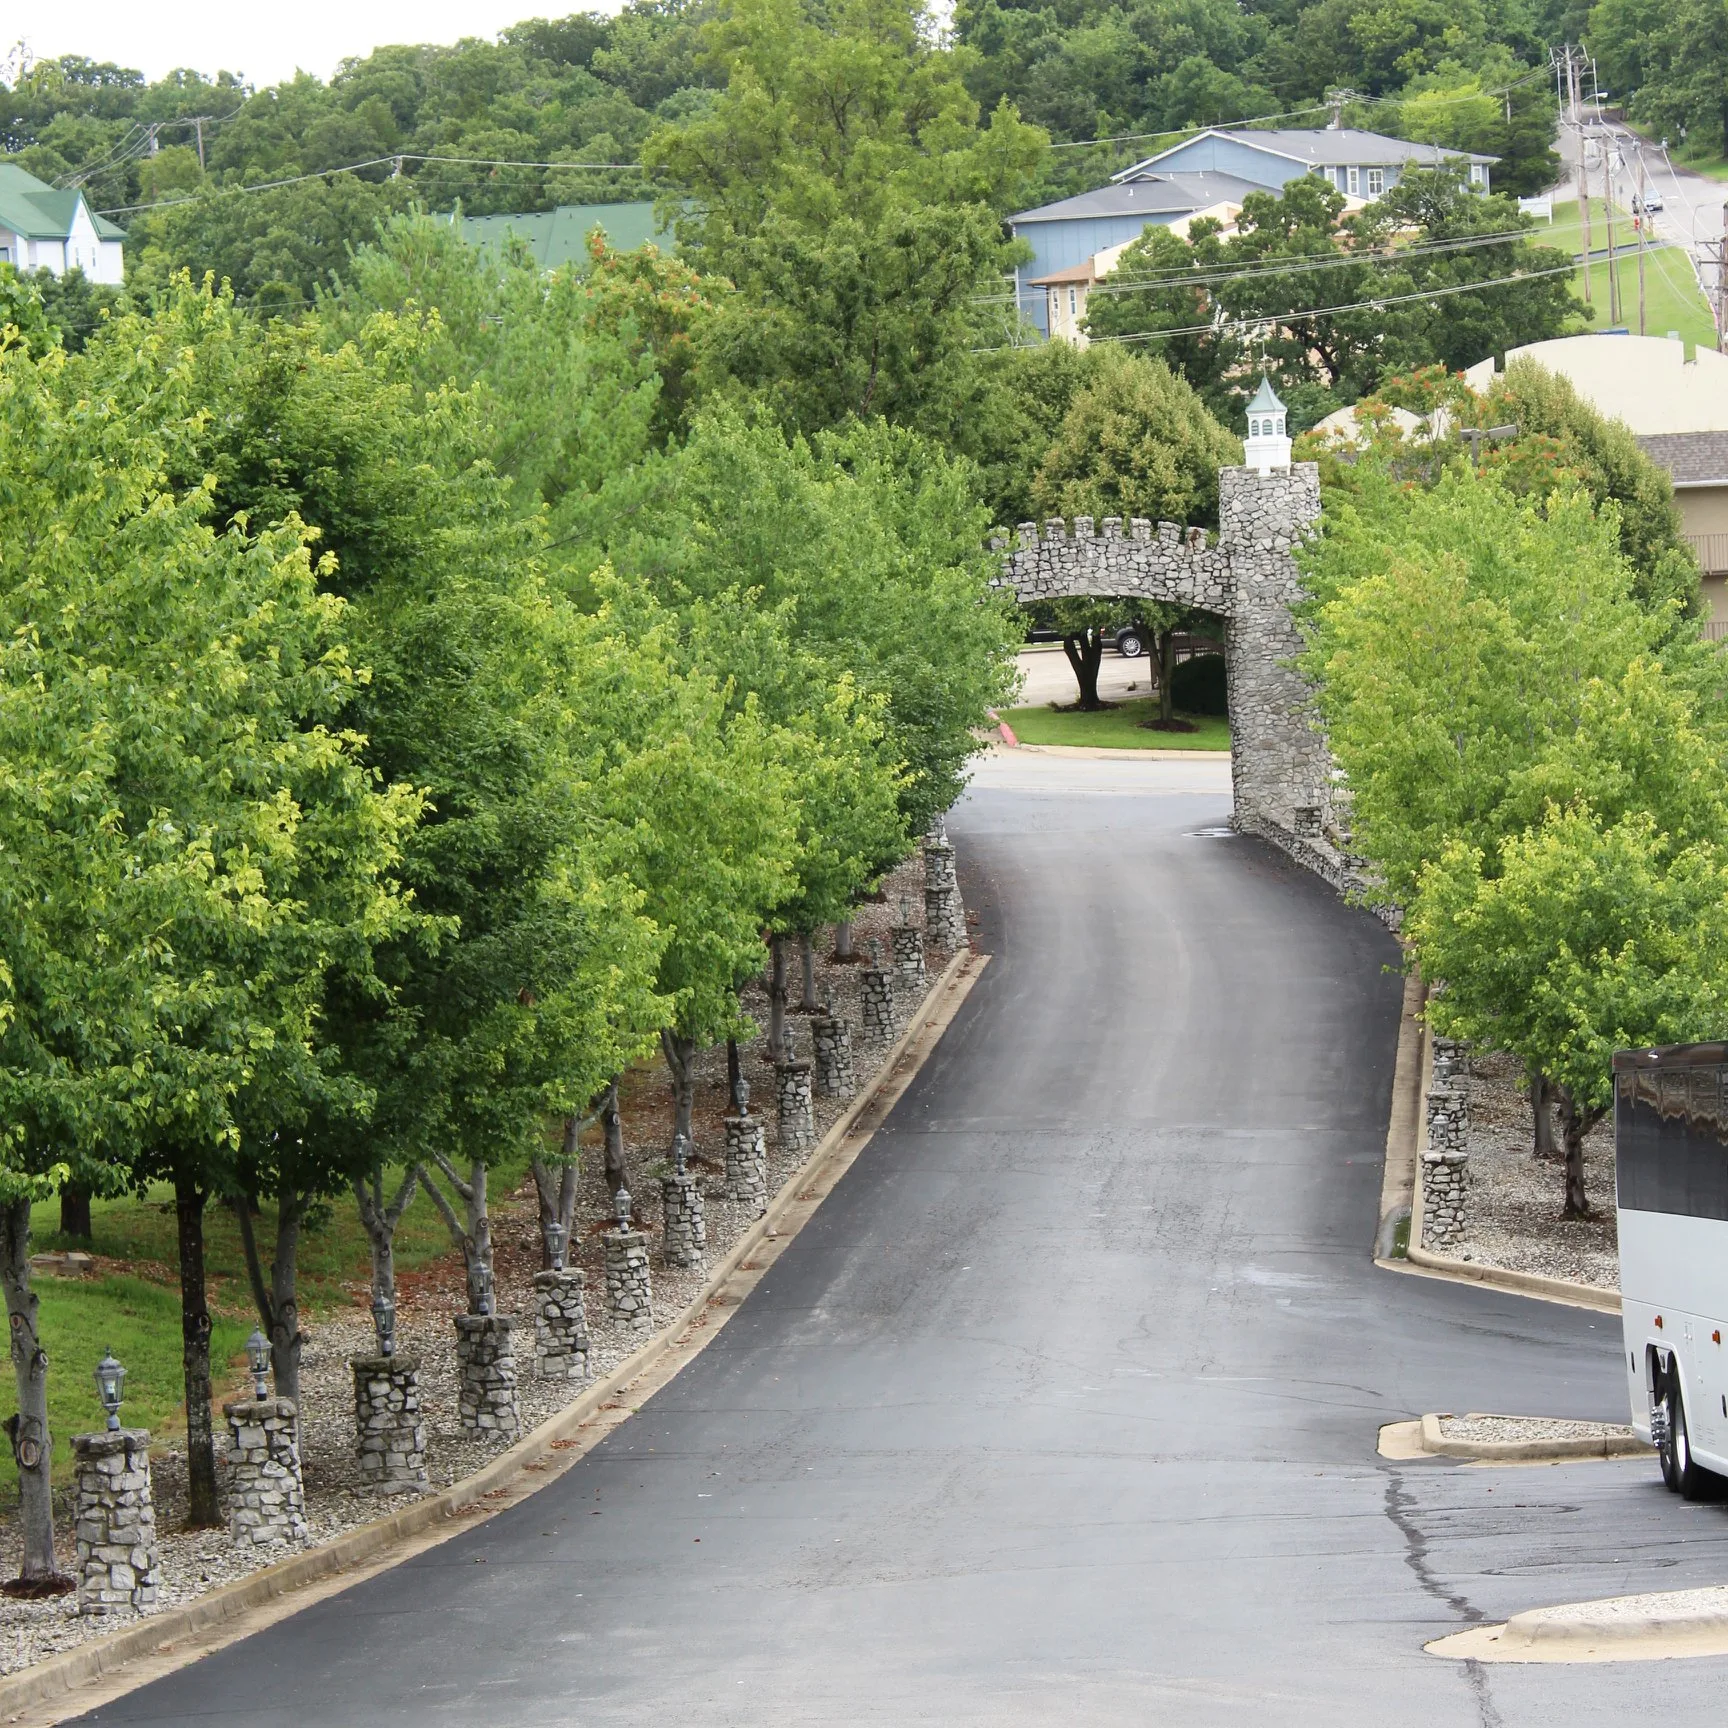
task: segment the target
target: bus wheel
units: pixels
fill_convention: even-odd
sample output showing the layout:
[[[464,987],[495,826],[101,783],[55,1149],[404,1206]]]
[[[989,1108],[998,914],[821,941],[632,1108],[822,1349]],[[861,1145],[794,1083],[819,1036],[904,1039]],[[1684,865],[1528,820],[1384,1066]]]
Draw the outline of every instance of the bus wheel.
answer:
[[[1691,1452],[1683,1395],[1677,1372],[1671,1368],[1664,1381],[1663,1402],[1663,1443],[1659,1453],[1662,1475],[1667,1486],[1689,1500],[1704,1499],[1712,1485],[1712,1474],[1697,1463]]]

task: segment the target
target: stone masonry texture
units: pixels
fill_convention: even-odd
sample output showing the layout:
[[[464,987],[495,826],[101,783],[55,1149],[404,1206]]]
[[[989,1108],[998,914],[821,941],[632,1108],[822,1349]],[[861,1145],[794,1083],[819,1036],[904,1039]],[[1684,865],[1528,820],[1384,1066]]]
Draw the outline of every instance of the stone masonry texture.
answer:
[[[885,967],[871,966],[860,970],[860,1012],[863,1043],[866,1051],[878,1057],[891,1047],[896,1037],[896,1005],[893,973]]]
[[[814,1114],[810,1063],[801,1061],[779,1062],[775,1064],[779,1138],[781,1147],[786,1150],[805,1151],[814,1148],[818,1139]]]
[[[1124,534],[1121,519],[1105,518],[1100,532],[1090,518],[1021,525],[1016,546],[993,542],[1005,554],[1002,580],[1024,602],[1074,596],[1133,598],[1197,606],[1224,619],[1236,826],[1280,838],[1320,830],[1331,818],[1331,762],[1312,717],[1308,690],[1289,662],[1302,648],[1291,609],[1302,593],[1294,552],[1320,515],[1318,468],[1313,464],[1264,475],[1240,466],[1221,469],[1219,539],[1209,547],[1204,530],[1133,519]]]
[[[1423,1196],[1422,1247],[1443,1252],[1460,1246],[1467,1233],[1468,1158],[1465,1153],[1453,1151],[1429,1151],[1422,1158]]]
[[[540,1379],[584,1381],[588,1374],[589,1344],[587,1333],[583,1273],[578,1269],[539,1272],[532,1280],[536,1295],[535,1373]]]
[[[139,1428],[73,1436],[72,1444],[75,1472],[74,1538],[78,1612],[82,1615],[106,1615],[129,1609],[146,1611],[157,1606],[160,1579],[148,1449],[150,1433]]]
[[[766,1156],[764,1130],[760,1119],[749,1116],[727,1116],[724,1120],[725,1148],[725,1169],[721,1193],[723,1198],[763,1208],[766,1198]]]
[[[652,1290],[647,1236],[639,1231],[607,1230],[604,1240],[607,1311],[631,1331],[644,1334],[652,1331]]]
[[[521,1432],[517,1393],[517,1374],[513,1338],[513,1321],[509,1316],[463,1314],[453,1317],[457,1336],[458,1402],[462,1429],[514,1440]]]
[[[418,1357],[373,1355],[350,1359],[354,1382],[357,1457],[364,1491],[383,1494],[425,1492],[429,1487],[426,1432],[420,1406]]]
[[[910,1004],[921,1000],[927,977],[924,949],[924,937],[922,929],[915,925],[899,925],[891,930],[893,957],[899,983],[905,993],[905,1000]]]
[[[236,1543],[254,1545],[303,1542],[307,1537],[296,1403],[289,1399],[270,1397],[261,1400],[248,1397],[228,1402],[223,1406],[229,1432],[227,1464],[230,1535]]]
[[[682,1268],[701,1267],[705,1259],[706,1235],[702,1197],[695,1178],[687,1171],[681,1174],[670,1173],[661,1178],[663,1210],[663,1255],[667,1266]]]
[[[926,871],[925,902],[925,923],[930,941],[940,948],[953,951],[965,946],[967,941],[964,910],[960,893],[952,846],[944,840],[927,839],[924,848]]]
[[[816,1091],[823,1096],[847,1100],[856,1096],[856,1079],[852,1048],[850,1023],[837,1017],[821,1017],[811,1021]]]

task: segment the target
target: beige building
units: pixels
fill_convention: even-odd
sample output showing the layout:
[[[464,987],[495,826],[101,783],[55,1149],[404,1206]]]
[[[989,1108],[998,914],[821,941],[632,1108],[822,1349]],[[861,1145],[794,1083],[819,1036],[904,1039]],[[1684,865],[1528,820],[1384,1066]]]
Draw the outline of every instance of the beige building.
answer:
[[[1689,359],[1678,336],[1663,338],[1594,334],[1546,341],[1510,351],[1506,359],[1527,358],[1563,376],[1601,412],[1625,422],[1647,454],[1671,473],[1686,535],[1699,556],[1709,614],[1708,635],[1728,638],[1728,356],[1699,347]],[[1490,358],[1464,373],[1474,390],[1486,390],[1495,372]]]

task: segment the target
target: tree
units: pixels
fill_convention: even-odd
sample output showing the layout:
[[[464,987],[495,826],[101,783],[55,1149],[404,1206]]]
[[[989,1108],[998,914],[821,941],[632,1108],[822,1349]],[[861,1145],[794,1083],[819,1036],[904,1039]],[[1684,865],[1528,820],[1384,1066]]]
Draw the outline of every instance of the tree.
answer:
[[[821,11],[798,0],[742,0],[704,27],[703,41],[722,95],[688,120],[657,129],[644,146],[644,159],[681,189],[664,207],[678,217],[681,248],[697,269],[736,285],[705,338],[705,369],[763,394],[784,424],[807,431],[877,414],[907,422],[963,369],[977,319],[974,297],[1008,268],[1015,252],[999,223],[1038,166],[1045,138],[1002,105],[982,128],[956,54],[932,44],[917,0],[849,0]]]
[[[1539,824],[1503,839],[1492,867],[1479,851],[1454,841],[1426,874],[1409,926],[1427,967],[1446,979],[1446,989],[1431,1000],[1430,1017],[1438,1030],[1517,1055],[1529,1072],[1543,1076],[1558,1100],[1565,1161],[1565,1219],[1593,1216],[1584,1180],[1583,1140],[1612,1103],[1611,1057],[1616,1049],[1694,1041],[1721,1030],[1728,945],[1728,871],[1715,841],[1676,848],[1647,811],[1607,824],[1586,803],[1548,807]]]

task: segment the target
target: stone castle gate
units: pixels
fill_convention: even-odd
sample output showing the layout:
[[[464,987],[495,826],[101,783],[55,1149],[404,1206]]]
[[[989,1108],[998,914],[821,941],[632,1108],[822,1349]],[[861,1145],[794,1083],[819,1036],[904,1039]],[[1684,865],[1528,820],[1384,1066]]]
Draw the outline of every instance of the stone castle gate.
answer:
[[[1291,611],[1300,595],[1300,575],[1293,553],[1320,515],[1318,467],[1301,462],[1266,473],[1246,466],[1221,469],[1219,539],[1209,546],[1205,530],[1133,518],[1125,534],[1120,518],[1105,518],[1099,533],[1090,518],[1021,524],[1014,547],[1001,538],[993,546],[1005,554],[1002,584],[1013,587],[1022,603],[1072,597],[1127,598],[1194,606],[1224,618],[1232,751],[1235,826],[1287,843],[1319,836],[1328,806],[1332,764],[1323,741],[1311,722],[1307,688],[1289,663],[1302,647]]]

